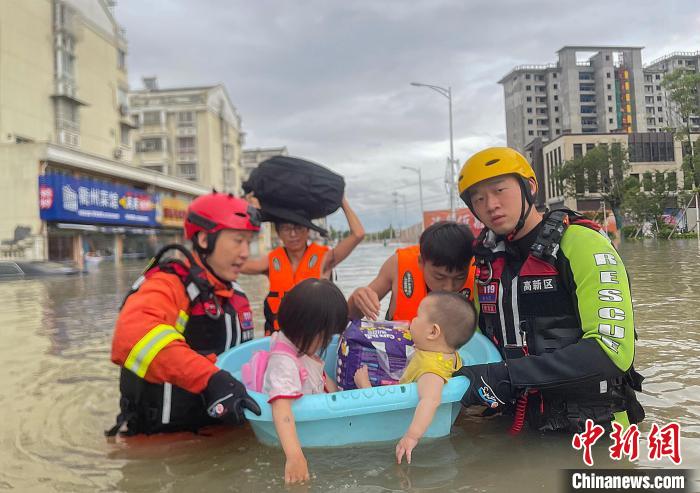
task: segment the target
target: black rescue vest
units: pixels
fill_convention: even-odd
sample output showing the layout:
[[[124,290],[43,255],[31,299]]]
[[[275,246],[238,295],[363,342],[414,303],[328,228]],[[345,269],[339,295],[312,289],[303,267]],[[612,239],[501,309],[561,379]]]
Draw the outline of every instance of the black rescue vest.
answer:
[[[511,246],[502,240],[498,241],[492,231],[484,230],[475,243],[475,261],[477,268],[477,294],[480,306],[479,325],[483,333],[495,343],[505,360],[531,355],[540,355],[561,349],[580,340],[583,334],[574,299],[575,288],[570,270],[563,255],[558,255],[561,239],[567,226],[574,223],[600,232],[600,226],[573,211],[562,209],[544,215],[542,226],[524,261],[519,259],[519,254],[508,250]],[[630,386],[641,390],[641,377],[632,369],[625,376],[608,381],[577,384],[575,388],[541,391],[539,399],[530,399],[527,416],[530,425],[539,429],[566,429],[578,431],[588,417],[599,423],[610,423],[614,412],[627,410],[631,422],[641,421],[643,414]]]
[[[232,284],[234,295],[226,300],[215,295],[213,287],[206,278],[206,274],[196,263],[189,252],[180,245],[167,245],[152,259],[143,275],[136,281],[125,299],[137,292],[142,283],[158,271],[177,275],[183,284],[190,300],[188,312],[189,317],[182,333],[187,344],[201,355],[214,354],[218,355],[236,345],[253,339],[254,326],[249,301],[237,282]],[[219,422],[208,416],[202,396],[187,391],[170,383],[158,384],[150,383],[122,367],[120,377],[120,414],[114,427],[106,433],[109,437],[116,435],[123,423],[127,423],[127,435],[146,434],[175,431],[195,431],[204,426]],[[177,260],[169,259],[161,262],[164,252],[175,249],[185,254],[191,267]]]

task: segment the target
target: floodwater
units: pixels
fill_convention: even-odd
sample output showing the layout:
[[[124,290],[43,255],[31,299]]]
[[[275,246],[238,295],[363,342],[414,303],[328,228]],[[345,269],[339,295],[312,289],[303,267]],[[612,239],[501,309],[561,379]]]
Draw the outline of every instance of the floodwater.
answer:
[[[283,451],[259,445],[249,427],[222,431],[206,436],[188,434],[107,441],[102,432],[111,426],[118,409],[118,368],[108,361],[113,325],[122,297],[143,266],[132,261],[118,268],[106,263],[98,271],[71,278],[0,282],[2,341],[0,345],[0,410],[0,490],[93,492],[272,491],[283,489]],[[573,450],[569,437],[524,431],[515,438],[506,433],[510,423],[505,418],[488,419],[462,414],[448,438],[422,441],[414,452],[412,465],[395,465],[393,443],[349,448],[306,450],[313,479],[310,485],[292,488],[299,491],[383,492],[388,491],[552,491],[562,489],[560,469],[584,467],[580,451]],[[670,460],[652,461],[646,458],[646,435],[652,423],[663,425],[676,420],[682,427],[682,467],[696,469],[700,466],[700,287],[697,279],[700,256],[696,240],[660,241],[646,240],[622,244],[621,252],[633,281],[636,322],[639,338],[635,367],[647,377],[640,399],[647,411],[647,419],[641,426],[640,458],[635,464],[611,462],[605,444],[594,449],[595,467],[669,468]],[[338,282],[346,294],[368,282],[392,249],[381,245],[362,245],[338,270]],[[266,286],[265,278],[242,279],[258,316]]]

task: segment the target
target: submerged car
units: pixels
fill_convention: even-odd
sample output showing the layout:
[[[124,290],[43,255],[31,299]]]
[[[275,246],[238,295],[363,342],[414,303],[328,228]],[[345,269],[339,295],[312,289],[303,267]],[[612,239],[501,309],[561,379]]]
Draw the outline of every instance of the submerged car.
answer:
[[[0,262],[0,279],[12,279],[64,275],[74,275],[80,273],[80,270],[73,266],[56,262],[38,261],[24,261],[4,260]]]

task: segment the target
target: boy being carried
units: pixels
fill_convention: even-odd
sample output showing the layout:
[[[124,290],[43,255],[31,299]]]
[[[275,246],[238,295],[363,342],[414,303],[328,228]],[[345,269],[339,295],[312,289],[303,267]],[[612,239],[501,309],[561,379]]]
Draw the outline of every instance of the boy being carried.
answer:
[[[408,463],[411,463],[411,453],[432,422],[436,409],[440,405],[443,386],[456,370],[463,365],[457,350],[468,342],[475,332],[476,314],[473,306],[457,293],[440,291],[430,293],[419,305],[417,315],[412,321],[409,329],[414,343],[415,352],[401,378],[400,384],[416,382],[418,386],[419,402],[410,426],[396,447],[396,457],[399,465],[405,453]],[[367,366],[363,366],[355,373],[355,382],[358,388],[371,388]]]

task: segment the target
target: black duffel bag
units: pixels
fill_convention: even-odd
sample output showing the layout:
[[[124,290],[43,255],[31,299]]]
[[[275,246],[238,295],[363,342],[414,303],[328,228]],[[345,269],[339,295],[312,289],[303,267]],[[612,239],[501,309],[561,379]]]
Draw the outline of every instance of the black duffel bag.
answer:
[[[270,212],[285,209],[296,212],[310,219],[321,218],[333,213],[341,206],[345,187],[344,178],[323,166],[303,159],[285,156],[275,156],[260,163],[258,167],[253,170],[248,180],[242,186],[246,194],[252,192],[259,201],[264,215],[266,211]]]

